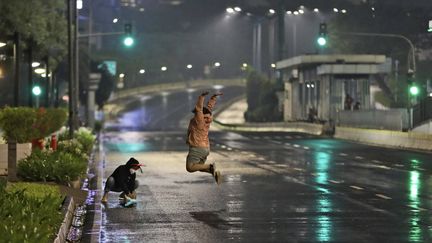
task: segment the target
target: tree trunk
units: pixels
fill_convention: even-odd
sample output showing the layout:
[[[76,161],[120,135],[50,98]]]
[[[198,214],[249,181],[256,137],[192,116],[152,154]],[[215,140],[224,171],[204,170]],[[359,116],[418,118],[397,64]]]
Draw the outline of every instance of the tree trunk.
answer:
[[[13,182],[18,180],[17,177],[17,143],[14,141],[8,141],[8,180],[9,182]]]

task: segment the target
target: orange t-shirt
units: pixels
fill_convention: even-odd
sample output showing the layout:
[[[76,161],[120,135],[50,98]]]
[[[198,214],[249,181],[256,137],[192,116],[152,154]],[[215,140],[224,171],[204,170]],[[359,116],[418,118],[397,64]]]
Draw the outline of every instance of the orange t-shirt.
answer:
[[[205,96],[199,96],[195,108],[195,115],[190,121],[188,129],[187,139],[186,143],[190,146],[197,147],[202,147],[209,148],[209,141],[208,134],[210,126],[210,123],[205,123],[203,111],[203,107]],[[217,96],[213,95],[208,102],[207,107],[211,112],[215,105]]]

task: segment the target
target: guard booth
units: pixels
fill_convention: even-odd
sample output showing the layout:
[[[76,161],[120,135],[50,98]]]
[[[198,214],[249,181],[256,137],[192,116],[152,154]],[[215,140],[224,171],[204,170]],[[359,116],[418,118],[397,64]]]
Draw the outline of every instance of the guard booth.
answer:
[[[371,109],[371,96],[370,88],[375,79],[375,75],[388,74],[391,70],[391,64],[384,55],[303,55],[277,62],[276,67],[279,71],[283,73],[284,81],[284,121],[307,121],[312,110],[315,114],[316,118],[321,121],[336,121],[339,111],[343,111],[346,98],[348,94],[352,98],[351,108],[352,110],[358,101],[356,108],[367,110]]]

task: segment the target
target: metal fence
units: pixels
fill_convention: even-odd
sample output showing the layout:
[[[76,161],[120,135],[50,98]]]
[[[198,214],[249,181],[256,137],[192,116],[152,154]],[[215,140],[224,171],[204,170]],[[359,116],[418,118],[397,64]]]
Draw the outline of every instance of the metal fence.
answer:
[[[432,97],[427,97],[419,102],[418,104],[413,107],[413,126],[415,127],[431,119],[432,119]]]
[[[409,129],[408,113],[407,109],[393,109],[389,110],[371,110],[339,111],[337,115],[337,125],[340,126],[356,127],[360,128],[379,129],[400,131],[404,131]]]

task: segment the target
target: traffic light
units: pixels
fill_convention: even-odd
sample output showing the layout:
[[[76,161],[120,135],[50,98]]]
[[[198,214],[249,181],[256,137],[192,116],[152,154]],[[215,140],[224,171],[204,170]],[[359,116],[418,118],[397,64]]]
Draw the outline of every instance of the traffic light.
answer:
[[[319,28],[319,34],[317,40],[317,44],[321,47],[322,47],[326,46],[327,42],[327,24],[325,23],[320,23]]]
[[[124,36],[123,40],[123,44],[127,47],[129,47],[133,46],[134,42],[134,38],[132,36],[132,24],[128,23],[124,25],[125,38]]]
[[[420,92],[419,87],[414,83],[410,85],[409,88],[409,92],[411,96],[417,96]]]
[[[32,92],[35,96],[39,96],[41,94],[41,90],[40,86],[36,85],[32,88]]]

